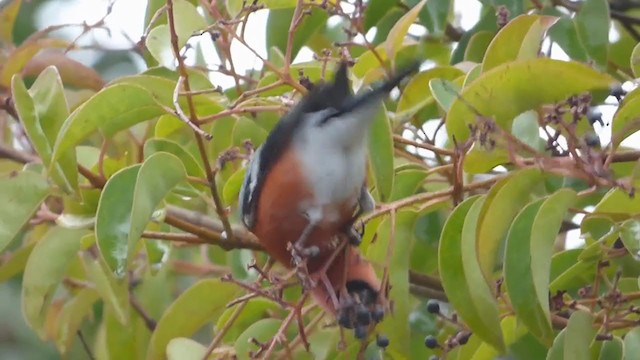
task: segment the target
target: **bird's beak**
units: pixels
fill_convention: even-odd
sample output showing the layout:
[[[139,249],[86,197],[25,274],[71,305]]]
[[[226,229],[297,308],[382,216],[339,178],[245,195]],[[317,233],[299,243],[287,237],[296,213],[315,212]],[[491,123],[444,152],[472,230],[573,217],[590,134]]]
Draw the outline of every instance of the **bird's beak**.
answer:
[[[390,78],[383,82],[374,85],[371,89],[355,95],[347,100],[343,105],[341,111],[344,112],[350,112],[367,105],[384,97],[406,77],[419,69],[421,62],[416,61],[395,74]]]

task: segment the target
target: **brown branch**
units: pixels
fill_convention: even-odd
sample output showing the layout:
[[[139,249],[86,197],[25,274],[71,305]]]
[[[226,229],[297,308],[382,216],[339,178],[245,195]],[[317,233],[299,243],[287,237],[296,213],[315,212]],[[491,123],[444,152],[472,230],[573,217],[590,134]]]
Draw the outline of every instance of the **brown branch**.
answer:
[[[33,162],[37,162],[40,160],[37,156],[30,154],[26,152],[22,152],[10,147],[0,143],[0,158],[12,160],[22,164],[25,164]]]
[[[202,136],[195,130],[194,135],[205,170],[212,198],[215,205],[215,209],[224,227],[226,235],[229,240],[233,240],[233,235],[230,224],[215,182],[215,174],[208,159],[207,150]],[[180,48],[178,44],[178,37],[176,31],[173,4],[173,0],[167,0],[167,15],[170,34],[170,39],[173,51],[178,63],[178,70],[180,77],[184,79],[184,89],[188,94],[191,90],[189,77],[184,60],[180,53]],[[189,119],[193,124],[198,124],[193,98],[189,94],[186,96],[189,112]]]

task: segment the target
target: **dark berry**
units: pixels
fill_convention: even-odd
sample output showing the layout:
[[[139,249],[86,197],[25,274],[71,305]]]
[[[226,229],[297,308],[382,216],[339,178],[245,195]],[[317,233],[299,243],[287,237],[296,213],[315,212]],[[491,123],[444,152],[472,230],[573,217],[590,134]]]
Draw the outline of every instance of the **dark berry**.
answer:
[[[353,328],[353,324],[352,323],[348,312],[346,311],[341,311],[338,316],[338,324],[343,327],[349,329]]]
[[[376,305],[374,309],[371,314],[372,319],[376,322],[380,322],[383,319],[384,315],[384,310],[382,306],[383,305]]]
[[[382,335],[377,335],[376,342],[377,346],[382,348],[386,348],[389,344],[389,340],[386,336]]]
[[[427,310],[429,313],[436,314],[440,313],[440,308],[439,303],[435,300],[432,299],[427,302]]]
[[[363,340],[367,337],[367,333],[368,331],[367,326],[356,326],[354,333],[355,338],[360,339],[358,340]]]
[[[456,336],[456,338],[457,342],[461,345],[465,345],[468,341],[472,333],[467,331],[460,331]]]
[[[356,320],[359,325],[367,326],[371,323],[371,318],[370,314],[368,310],[365,306],[361,305],[357,308],[356,315]]]
[[[430,335],[429,335],[425,337],[424,343],[427,348],[434,349],[438,347],[439,345],[437,340],[434,336]]]

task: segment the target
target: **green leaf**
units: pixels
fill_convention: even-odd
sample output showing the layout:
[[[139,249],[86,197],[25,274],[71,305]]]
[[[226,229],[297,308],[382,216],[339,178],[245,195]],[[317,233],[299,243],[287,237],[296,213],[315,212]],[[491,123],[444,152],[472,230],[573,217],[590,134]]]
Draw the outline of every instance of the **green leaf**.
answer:
[[[520,15],[513,19],[499,31],[487,49],[486,54],[484,58],[482,71],[485,72],[501,64],[516,60],[525,60],[537,58],[540,48],[540,44],[545,33],[558,19],[550,16],[530,15]]]
[[[261,1],[266,7],[267,8],[272,10],[274,9],[278,9],[295,7],[297,3],[297,0],[261,0]]]
[[[543,14],[558,17],[559,20],[549,29],[548,34],[551,40],[558,44],[574,61],[584,62],[588,62],[588,56],[578,37],[578,36],[575,24],[572,18],[554,7],[545,7],[542,12]]]
[[[243,309],[234,321],[234,325],[228,330],[223,339],[225,341],[232,341],[238,338],[241,333],[252,324],[264,318],[272,317],[273,313],[281,309],[278,304],[269,300],[262,298],[255,298],[248,301]],[[214,331],[218,331],[223,328],[234,312],[237,309],[233,307],[225,310],[217,319]]]
[[[117,132],[131,127],[136,124],[161,115],[164,111],[151,93],[139,86],[126,84],[115,84],[104,89],[93,96],[70,115],[65,122],[60,131],[52,155],[52,161],[58,161],[65,152],[78,144],[95,131],[100,131],[104,137],[111,137]]]
[[[420,186],[428,174],[425,170],[411,169],[400,171],[395,176],[394,188],[389,198],[389,201],[394,201],[402,199],[414,194]]]
[[[409,318],[411,310],[410,299],[407,295],[409,291],[409,272],[412,246],[414,237],[414,231],[417,214],[411,211],[403,211],[396,214],[395,228],[393,234],[395,239],[391,239],[392,229],[390,219],[385,219],[377,230],[377,241],[370,245],[367,250],[368,259],[375,263],[385,264],[390,255],[389,283],[393,285],[390,291],[389,298],[394,300],[394,315],[386,319],[381,325],[381,331],[389,337],[390,343],[389,349],[405,357],[410,357],[410,335]],[[393,240],[393,247],[389,247]]]
[[[439,269],[443,287],[451,304],[458,314],[476,335],[500,351],[504,350],[504,344],[500,327],[498,310],[496,301],[483,275],[477,259],[475,237],[477,223],[485,198],[484,196],[473,196],[462,202],[453,210],[443,228],[440,240],[439,253]]]
[[[593,213],[609,213],[620,214],[626,217],[635,215],[640,213],[640,197],[636,196],[631,196],[626,192],[618,188],[615,188],[608,191],[602,198],[595,208]]]
[[[223,204],[233,204],[237,201],[242,185],[246,171],[246,166],[237,170],[226,182],[223,189]]]
[[[87,232],[83,230],[68,229],[60,227],[53,227],[47,233],[36,245],[27,262],[24,273],[22,287],[22,310],[27,323],[43,340],[46,336],[44,327],[46,314],[57,287],[61,283],[65,273],[70,264],[72,259],[81,248],[81,236]]]
[[[553,338],[553,332],[550,319],[548,287],[554,243],[565,213],[570,205],[576,200],[576,193],[570,189],[562,189],[546,199],[540,199],[529,204],[516,216],[507,235],[504,271],[507,291],[514,310],[520,321],[538,338],[544,343],[551,345]]]
[[[205,346],[191,339],[179,337],[173,339],[168,343],[166,351],[167,359],[170,360],[197,359],[202,359],[205,355],[207,351]]]
[[[284,54],[286,54],[288,34],[294,13],[294,9],[277,9],[269,11],[266,32],[266,45],[268,50],[274,47],[278,49]],[[306,15],[294,33],[290,60],[293,61],[300,50],[321,27],[326,24],[328,17],[327,12],[321,9],[315,8],[311,8],[311,14]]]
[[[494,37],[494,33],[490,31],[479,31],[474,34],[469,40],[469,42],[465,50],[464,56],[464,60],[479,63],[481,63],[487,49]]]
[[[579,40],[583,45],[589,57],[602,67],[606,69],[608,58],[609,32],[610,27],[609,8],[608,0],[585,0],[580,3],[580,8],[574,19]]]
[[[183,147],[177,143],[167,139],[157,138],[147,139],[144,145],[144,153],[145,159],[149,158],[152,155],[159,152],[164,152],[172,154],[181,160],[188,176],[204,178],[205,174],[204,170],[196,158]]]
[[[173,0],[173,9],[175,24],[175,30],[178,40],[178,47],[181,48],[185,45],[194,32],[198,30],[204,29],[207,25],[204,19],[198,12],[195,6],[186,0]],[[170,29],[168,24],[162,24],[152,29],[149,33],[146,39],[146,44],[147,48],[153,57],[162,65],[171,69],[175,69],[175,61],[170,34]]]
[[[13,240],[45,199],[49,193],[49,187],[45,179],[38,174],[27,171],[23,171],[18,173],[0,177],[0,203],[4,205],[0,209],[0,253]]]
[[[636,77],[640,77],[640,43],[634,47],[632,54],[630,58],[630,66],[633,72],[633,73]]]
[[[128,278],[120,279],[116,279],[112,272],[104,260],[99,257],[95,259],[85,255],[84,261],[87,271],[88,277],[93,283],[110,315],[116,318],[122,324],[129,324],[129,287]]]
[[[0,282],[4,283],[5,282],[14,276],[23,272],[27,261],[36,243],[32,243],[22,246],[21,248],[13,252],[8,258],[9,259],[4,260],[0,266]]]
[[[612,340],[606,341],[603,342],[602,347],[599,354],[599,360],[622,360],[625,353],[622,340],[618,337],[614,336]]]
[[[597,89],[608,89],[613,79],[608,75],[597,71],[583,64],[549,59],[541,58],[530,60],[516,61],[498,66],[483,74],[461,91],[461,97],[454,100],[447,117],[446,125],[450,140],[454,137],[460,142],[465,140],[470,136],[469,124],[475,123],[476,113],[494,118],[497,124],[507,130],[511,128],[512,119],[519,114],[543,104],[562,100],[571,95],[586,91]],[[553,86],[548,85],[550,77],[554,79]]]
[[[429,87],[434,97],[442,108],[443,109],[448,112],[456,99],[462,88],[457,84],[459,83],[437,78],[429,81]]]
[[[268,343],[277,332],[281,324],[281,320],[273,319],[262,319],[249,326],[236,340],[234,346],[238,360],[248,360],[252,358],[248,355],[250,351],[255,352],[257,349],[256,345],[249,341],[252,337],[263,343]]]
[[[635,327],[626,334],[624,338],[624,360],[631,360],[635,358],[640,352],[640,327]]]
[[[386,201],[392,193],[394,184],[394,160],[392,131],[389,119],[388,120],[386,109],[383,105],[374,118],[371,124],[368,142],[370,164],[372,169],[376,186],[381,201]]]
[[[166,347],[172,339],[180,337],[189,337],[209,321],[215,314],[224,309],[225,305],[239,293],[236,285],[229,283],[224,283],[216,279],[206,279],[198,282],[185,291],[167,308],[158,322],[150,341],[146,359],[164,359]]]
[[[590,359],[589,348],[595,333],[592,325],[593,323],[592,315],[584,311],[577,311],[572,314],[564,331],[566,331],[564,342],[564,359],[586,360]]]
[[[528,169],[514,172],[506,178],[495,184],[488,193],[478,220],[478,226],[475,243],[478,253],[478,262],[486,280],[491,281],[493,271],[496,264],[497,253],[511,223],[518,212],[529,202],[532,188],[542,181],[542,174],[539,169]]]
[[[393,60],[401,47],[410,26],[414,23],[427,0],[422,0],[403,16],[394,26],[390,31],[385,42],[386,55]]]
[[[94,303],[100,298],[98,293],[94,288],[86,287],[78,291],[69,301],[65,303],[58,316],[56,321],[57,329],[56,347],[61,354],[65,355],[71,350],[73,343],[77,336],[77,333],[84,319],[92,314]]]
[[[377,25],[380,20],[387,14],[392,10],[395,4],[393,2],[386,0],[370,0],[367,5],[364,15],[364,30],[367,31],[371,28]]]
[[[149,156],[141,166],[133,166],[120,171],[107,182],[101,196],[96,219],[96,235],[99,247],[107,263],[117,276],[121,277],[125,275],[128,262],[131,258],[136,244],[159,204],[173,187],[186,178],[186,174],[183,164],[176,156],[164,152],[160,152]]]
[[[612,145],[615,147],[619,146],[622,141],[639,130],[640,130],[640,121],[638,118],[638,114],[640,111],[640,96],[627,96],[622,103],[617,109],[612,120],[612,127],[611,131],[612,135]],[[640,94],[640,92],[632,91],[630,95]]]
[[[69,193],[74,193],[78,191],[78,176],[75,150],[71,149],[62,154],[59,161],[53,165],[52,158],[52,151],[58,133],[64,122],[69,115],[69,111],[64,93],[64,88],[56,67],[47,67],[38,77],[28,92],[20,76],[14,76],[12,80],[12,86],[16,107],[25,130],[37,152],[40,156],[45,166],[52,168],[51,177],[63,190]]]
[[[620,234],[620,238],[628,252],[636,258],[640,258],[640,220],[636,219],[631,219],[622,223]]]
[[[429,31],[429,33],[438,34],[443,34],[445,31],[447,26],[447,22],[453,1],[449,0],[440,0],[436,1],[427,1],[425,8],[421,13],[420,16],[421,21]]]
[[[121,170],[112,176],[106,183],[101,195],[96,215],[95,234],[98,247],[109,268],[118,276],[125,276],[128,254],[128,234],[131,227],[131,210],[133,205],[136,182],[141,165],[135,165]]]
[[[13,30],[15,23],[17,17],[23,0],[10,0],[9,2],[4,4],[0,9],[0,39],[8,44],[13,43]]]
[[[411,116],[428,104],[434,100],[429,84],[432,79],[454,80],[464,74],[460,69],[453,67],[447,66],[445,67],[438,67],[421,72],[412,77],[405,87],[400,97],[396,110],[396,116]]]

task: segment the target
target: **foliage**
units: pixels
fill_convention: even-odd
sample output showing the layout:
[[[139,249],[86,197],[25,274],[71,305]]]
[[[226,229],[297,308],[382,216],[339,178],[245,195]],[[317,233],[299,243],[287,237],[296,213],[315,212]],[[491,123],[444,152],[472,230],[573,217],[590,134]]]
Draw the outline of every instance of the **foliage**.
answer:
[[[566,1],[483,0],[480,20],[469,31],[456,28],[452,0],[354,1],[291,0],[225,1],[149,0],[144,35],[135,49],[146,62],[146,71],[105,83],[100,73],[66,56],[79,45],[50,35],[52,28],[37,32],[15,45],[13,28],[23,1],[9,0],[0,9],[0,115],[2,140],[0,144],[0,280],[21,278],[23,315],[31,329],[66,357],[79,341],[98,359],[259,358],[406,358],[491,359],[505,353],[519,359],[631,359],[639,347],[640,295],[640,200],[637,196],[639,151],[625,145],[640,129],[640,89],[627,93],[618,85],[639,76],[638,7],[635,3],[602,0]],[[276,122],[307,89],[307,85],[331,77],[338,59],[351,61],[354,91],[364,88],[416,58],[426,61],[422,71],[400,86],[371,125],[369,183],[378,205],[373,213],[364,215],[365,232],[362,251],[390,281],[393,312],[375,330],[391,339],[388,347],[377,347],[373,336],[363,343],[329,325],[335,320],[310,302],[301,315],[295,311],[301,287],[273,280],[285,272],[277,266],[264,275],[267,259],[255,237],[239,226],[236,200],[251,150],[261,144]],[[244,28],[254,12],[269,10],[266,35],[268,57],[255,69],[237,74],[230,48],[233,43],[247,46]],[[208,69],[205,54],[192,38],[209,36],[224,66]],[[612,121],[605,123],[595,115],[599,106],[616,109]],[[230,75],[236,84],[227,90],[214,86],[217,76]],[[546,52],[552,44],[564,50],[569,60],[551,59]],[[316,54],[311,61],[292,62],[305,45]],[[611,142],[601,146],[597,132],[611,125]],[[568,249],[567,245],[578,234],[585,244]],[[84,26],[87,35],[102,24]],[[611,43],[610,26],[620,35]]]

